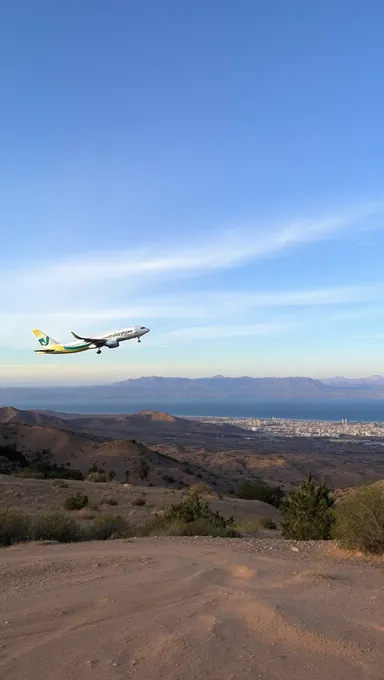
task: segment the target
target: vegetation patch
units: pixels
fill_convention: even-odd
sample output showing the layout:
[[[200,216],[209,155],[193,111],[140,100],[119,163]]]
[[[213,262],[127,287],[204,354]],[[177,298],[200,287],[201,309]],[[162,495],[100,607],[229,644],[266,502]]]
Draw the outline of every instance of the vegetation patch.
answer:
[[[96,483],[106,483],[108,480],[107,474],[103,471],[96,471],[98,472],[93,472],[89,473],[87,477],[87,481],[88,481]]]
[[[208,494],[212,493],[210,487],[206,484],[202,482],[199,482],[194,484],[189,487],[191,493],[202,494]]]
[[[337,504],[335,508],[335,523],[333,527],[333,536],[343,548],[357,550],[367,553],[371,553],[379,555],[384,554],[384,487],[379,485],[365,487],[357,490],[349,497]]]
[[[137,497],[132,499],[132,505],[137,506],[144,506],[146,503],[146,499],[143,497]]]
[[[95,519],[88,529],[87,536],[88,540],[97,540],[120,539],[128,537],[133,533],[132,529],[123,516],[115,514],[108,514],[106,515],[102,515]]]
[[[329,490],[324,482],[317,487],[309,474],[298,487],[290,491],[282,504],[283,520],[281,524],[284,538],[304,541],[311,540],[327,540],[331,538],[331,533],[333,521],[333,515],[332,510],[334,503]]]
[[[36,515],[31,522],[31,538],[36,541],[45,540],[53,540],[65,543],[77,541],[81,540],[81,529],[79,524],[74,520],[63,513],[59,512],[52,512]]]
[[[226,519],[217,512],[211,510],[207,502],[202,502],[198,494],[194,493],[183,502],[177,504],[173,504],[161,514],[156,514],[149,518],[142,529],[143,535],[176,535],[191,536],[204,535],[230,537],[234,537],[239,535],[234,526],[234,521],[233,517]]]
[[[31,521],[29,516],[21,511],[11,510],[4,510],[0,511],[0,546],[9,546],[15,543],[28,540],[31,534]]]
[[[88,496],[80,493],[76,493],[68,497],[67,498],[64,504],[65,509],[70,510],[80,510],[88,506],[89,501]]]
[[[270,486],[262,482],[246,482],[239,487],[236,495],[239,498],[249,500],[258,500],[272,505],[277,508],[280,508],[285,494],[281,487],[277,486]]]
[[[272,517],[266,516],[264,517],[259,517],[251,518],[242,522],[236,523],[236,529],[242,534],[256,534],[263,529],[278,530],[278,525]]]

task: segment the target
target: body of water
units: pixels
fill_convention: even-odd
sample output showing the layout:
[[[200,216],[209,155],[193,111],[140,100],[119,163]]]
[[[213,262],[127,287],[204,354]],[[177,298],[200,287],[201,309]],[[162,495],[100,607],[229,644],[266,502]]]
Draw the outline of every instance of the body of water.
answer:
[[[13,404],[16,408],[35,409],[49,409],[57,411],[77,413],[132,413],[147,409],[167,412],[177,416],[192,416],[246,418],[267,418],[271,417],[304,420],[341,421],[342,417],[352,421],[370,422],[379,421],[384,421],[384,399],[368,400],[329,400],[287,399],[278,400],[249,401],[245,402],[235,401],[158,402],[132,402],[122,401],[85,403],[33,402]]]

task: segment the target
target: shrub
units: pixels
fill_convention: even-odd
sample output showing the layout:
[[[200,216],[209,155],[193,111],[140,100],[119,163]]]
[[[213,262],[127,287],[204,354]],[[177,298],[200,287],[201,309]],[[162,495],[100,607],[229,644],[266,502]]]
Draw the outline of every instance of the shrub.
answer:
[[[111,514],[103,515],[95,519],[89,528],[90,532],[89,538],[95,540],[103,540],[125,538],[132,534],[131,527],[122,515]]]
[[[165,510],[162,515],[156,514],[147,521],[143,528],[144,535],[207,535],[231,537],[237,536],[238,534],[234,527],[234,522],[233,517],[227,519],[223,517],[217,512],[212,511],[209,507],[208,503],[203,503],[197,494],[193,493],[189,498],[178,504],[173,504]]]
[[[137,506],[144,506],[146,503],[146,499],[143,497],[137,497],[132,500],[132,505]]]
[[[192,493],[201,494],[207,494],[211,493],[211,490],[208,485],[202,482],[200,482],[194,484],[190,486],[190,490]]]
[[[333,536],[342,546],[348,549],[355,549],[367,553],[384,554],[384,487],[376,486],[369,486],[357,490],[354,494],[335,506],[335,523],[333,529]]]
[[[88,475],[87,480],[92,482],[99,483],[104,483],[108,482],[106,473],[102,471],[98,471],[96,472],[92,472]]]
[[[259,500],[270,504],[278,508],[280,507],[284,494],[283,490],[279,487],[270,486],[261,482],[256,483],[252,482],[246,482],[240,486],[236,494],[238,498],[249,500]]]
[[[163,480],[168,483],[172,484],[176,482],[175,478],[172,475],[164,474],[162,477]]]
[[[88,505],[88,500],[89,502],[88,496],[80,493],[76,493],[76,494],[69,496],[65,501],[64,505],[65,509],[70,510],[80,510]]]
[[[65,543],[81,540],[81,532],[80,527],[77,522],[63,513],[59,512],[52,512],[38,515],[32,519],[32,537],[35,541],[44,540],[53,540]]]
[[[316,487],[309,474],[298,487],[289,492],[282,505],[283,519],[282,523],[283,537],[296,540],[328,540],[331,536],[331,529],[333,520],[332,509],[334,502],[326,485],[325,482]]]
[[[113,497],[107,497],[102,500],[102,501],[103,504],[107,504],[112,506],[116,506],[118,505],[118,501]]]
[[[46,461],[35,461],[23,470],[22,476],[27,477],[41,479],[41,478],[48,479],[64,479],[83,480],[84,477],[80,470],[57,465]]]
[[[260,517],[260,526],[263,528],[271,530],[277,530],[278,528],[277,524],[273,518],[269,516],[264,516]]]
[[[191,522],[187,522],[176,519],[172,521],[164,515],[155,514],[153,517],[149,518],[141,529],[139,533],[146,536],[200,536],[231,537],[239,536],[238,532],[233,526],[224,527],[216,526],[211,522],[201,519]]]
[[[236,526],[239,531],[244,534],[254,534],[258,533],[262,529],[270,529],[276,530],[278,527],[276,523],[272,517],[266,516],[261,517],[256,517],[248,519],[238,523]]]
[[[0,546],[8,546],[14,543],[27,540],[30,538],[31,530],[31,521],[28,515],[22,512],[15,510],[2,510],[0,513]]]

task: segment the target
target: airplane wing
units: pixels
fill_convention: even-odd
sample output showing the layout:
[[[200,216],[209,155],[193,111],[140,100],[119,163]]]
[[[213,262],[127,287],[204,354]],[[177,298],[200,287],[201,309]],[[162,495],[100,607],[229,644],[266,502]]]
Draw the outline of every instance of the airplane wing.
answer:
[[[72,331],[71,332],[72,334],[76,339],[91,343],[99,347],[100,345],[100,347],[104,345],[106,341],[106,339],[97,338],[83,337],[78,335]]]

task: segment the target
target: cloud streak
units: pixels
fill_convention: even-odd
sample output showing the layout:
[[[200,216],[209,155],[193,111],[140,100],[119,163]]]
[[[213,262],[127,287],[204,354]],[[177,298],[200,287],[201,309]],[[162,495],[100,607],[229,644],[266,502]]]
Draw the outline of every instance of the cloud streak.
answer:
[[[53,263],[39,264],[38,273],[34,268],[24,269],[20,272],[15,272],[14,283],[16,287],[41,285],[41,273],[44,269],[44,281],[49,282],[50,287],[62,287],[66,289],[93,286],[97,288],[104,283],[124,280],[133,284],[176,275],[185,276],[246,265],[256,259],[282,253],[304,245],[318,242],[339,236],[346,232],[364,226],[365,219],[384,211],[384,203],[370,203],[352,210],[342,212],[323,218],[294,221],[261,229],[257,224],[253,227],[211,231],[208,237],[200,239],[199,243],[182,241],[176,248],[174,243],[166,245],[154,243],[152,247],[138,248],[122,252],[89,253],[76,258],[66,259],[59,259]]]

